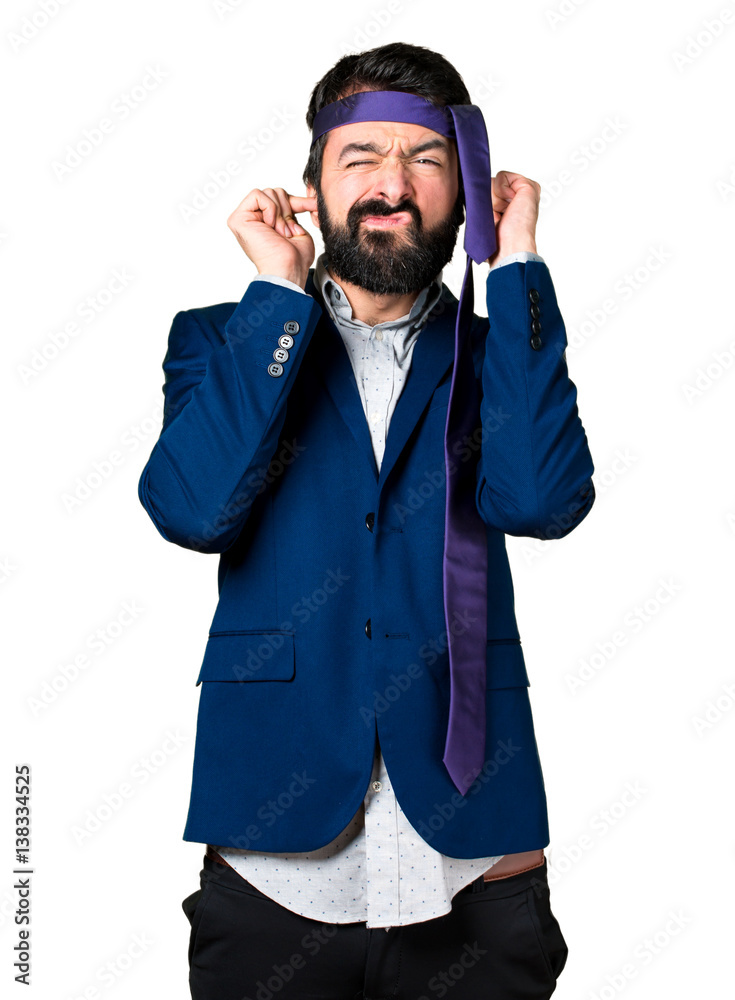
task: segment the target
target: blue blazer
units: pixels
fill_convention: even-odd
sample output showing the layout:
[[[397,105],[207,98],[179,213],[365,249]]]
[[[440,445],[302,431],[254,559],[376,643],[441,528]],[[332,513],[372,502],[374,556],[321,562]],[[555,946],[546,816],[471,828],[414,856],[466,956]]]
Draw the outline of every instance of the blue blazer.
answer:
[[[173,320],[164,363],[164,425],[139,481],[139,498],[164,539],[204,553],[219,553],[219,596],[197,682],[201,685],[190,804],[184,840],[273,852],[307,852],[328,844],[349,824],[367,792],[377,734],[398,801],[415,830],[435,849],[454,858],[476,858],[537,849],[549,843],[547,807],[528,694],[529,683],[516,621],[505,534],[546,539],[564,537],[585,518],[594,501],[593,466],[565,359],[566,335],[547,264],[534,261],[507,264],[487,275],[488,319],[474,316],[472,333],[476,372],[482,390],[481,429],[457,458],[477,462],[476,503],[487,528],[488,566],[486,766],[464,797],[454,788],[442,760],[448,720],[449,678],[442,584],[445,490],[443,439],[452,367],[457,300],[446,287],[416,341],[411,369],[392,418],[379,474],[348,354],[309,272],[305,295],[267,280],[252,281],[241,301],[179,312]],[[284,331],[293,341],[279,372],[269,367]]]

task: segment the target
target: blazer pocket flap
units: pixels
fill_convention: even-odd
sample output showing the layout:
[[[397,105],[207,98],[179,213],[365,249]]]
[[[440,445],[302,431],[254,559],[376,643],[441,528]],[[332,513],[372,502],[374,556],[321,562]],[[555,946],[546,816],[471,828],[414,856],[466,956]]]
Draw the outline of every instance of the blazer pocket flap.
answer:
[[[487,644],[487,686],[494,689],[526,686],[530,685],[520,641],[520,639],[512,639],[489,640]]]
[[[275,630],[259,631],[234,631],[210,633],[202,665],[196,684],[206,681],[230,682],[289,681],[293,679],[295,670],[294,634]]]

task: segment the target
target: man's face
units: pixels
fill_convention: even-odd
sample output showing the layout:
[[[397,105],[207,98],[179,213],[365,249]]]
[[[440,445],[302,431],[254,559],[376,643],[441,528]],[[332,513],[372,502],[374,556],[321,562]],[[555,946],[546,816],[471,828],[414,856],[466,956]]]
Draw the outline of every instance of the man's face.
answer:
[[[328,269],[335,277],[378,295],[418,293],[432,281],[452,257],[464,212],[459,196],[457,155],[455,142],[421,125],[388,122],[370,122],[344,125],[330,131],[324,148],[320,192],[308,185],[308,194],[317,198],[318,218],[311,217],[322,232]]]

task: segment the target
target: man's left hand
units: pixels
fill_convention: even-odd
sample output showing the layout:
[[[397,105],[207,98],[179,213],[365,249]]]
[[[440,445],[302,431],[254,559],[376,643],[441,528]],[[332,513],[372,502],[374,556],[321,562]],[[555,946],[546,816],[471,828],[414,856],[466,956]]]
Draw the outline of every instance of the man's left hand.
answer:
[[[490,265],[502,257],[522,251],[537,252],[535,236],[539,207],[541,188],[538,183],[520,174],[507,171],[500,171],[492,180],[492,199],[494,220],[498,246],[496,252],[487,261]]]

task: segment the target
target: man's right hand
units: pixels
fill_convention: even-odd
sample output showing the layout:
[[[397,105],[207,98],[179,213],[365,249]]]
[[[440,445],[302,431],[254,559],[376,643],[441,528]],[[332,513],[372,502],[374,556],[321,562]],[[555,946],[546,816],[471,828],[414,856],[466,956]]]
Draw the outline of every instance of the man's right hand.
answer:
[[[245,252],[255,265],[259,274],[272,274],[295,282],[304,288],[315,253],[314,243],[311,237],[296,221],[296,213],[316,211],[317,207],[316,198],[290,195],[282,188],[252,189],[229,217],[227,223]]]

